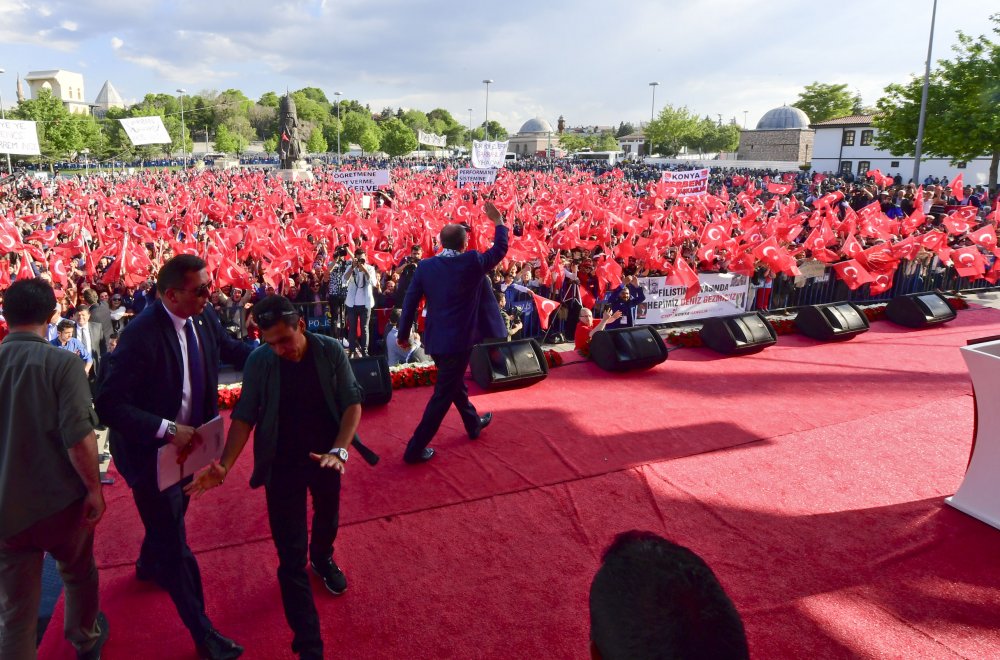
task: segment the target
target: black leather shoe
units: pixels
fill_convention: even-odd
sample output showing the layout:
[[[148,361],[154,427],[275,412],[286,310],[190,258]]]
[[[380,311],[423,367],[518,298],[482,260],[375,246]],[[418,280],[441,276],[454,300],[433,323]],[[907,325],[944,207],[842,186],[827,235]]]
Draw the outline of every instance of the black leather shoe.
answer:
[[[435,455],[435,450],[431,448],[425,448],[420,455],[419,457],[414,457],[404,454],[403,461],[409,464],[417,464],[429,461]]]
[[[240,657],[244,651],[243,647],[239,645],[234,641],[223,636],[217,630],[211,630],[201,644],[196,646],[199,657],[203,660],[231,660]]]
[[[106,642],[109,636],[109,627],[107,618],[103,612],[99,612],[96,619],[99,635],[94,644],[90,649],[84,652],[78,651],[77,656],[78,660],[100,660],[102,649]]]
[[[480,435],[483,429],[484,429],[491,423],[493,416],[492,412],[488,412],[479,417],[479,426],[473,431],[469,433],[469,438],[473,440],[477,439]]]

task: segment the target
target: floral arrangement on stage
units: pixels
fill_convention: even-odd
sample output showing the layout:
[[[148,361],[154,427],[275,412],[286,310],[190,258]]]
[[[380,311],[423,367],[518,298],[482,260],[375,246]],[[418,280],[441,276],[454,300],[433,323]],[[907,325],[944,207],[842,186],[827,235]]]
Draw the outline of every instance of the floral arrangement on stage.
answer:
[[[703,343],[698,329],[669,332],[666,337],[667,342],[676,346],[687,347],[702,347]],[[793,334],[798,332],[794,316],[765,316],[775,329],[777,336]],[[884,319],[887,303],[879,303],[862,307],[862,311],[870,322]],[[968,304],[964,299],[957,297],[945,296],[949,304],[956,311],[968,309]]]
[[[390,367],[390,375],[393,389],[410,388],[431,385],[435,384],[437,380],[437,368],[432,361],[425,363],[418,363],[399,365]]]
[[[242,385],[238,383],[230,385],[220,385],[218,389],[218,406],[219,410],[225,410],[232,409],[236,404],[240,397],[242,390]]]

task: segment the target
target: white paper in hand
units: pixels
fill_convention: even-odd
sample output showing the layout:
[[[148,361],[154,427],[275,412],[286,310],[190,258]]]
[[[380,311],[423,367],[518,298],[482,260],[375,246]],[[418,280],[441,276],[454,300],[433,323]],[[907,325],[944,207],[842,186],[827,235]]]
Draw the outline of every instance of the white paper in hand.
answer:
[[[224,433],[224,424],[220,415],[199,427],[197,433],[201,440],[183,462],[178,462],[180,451],[174,444],[168,444],[158,449],[158,466],[157,475],[158,487],[161,492],[177,483],[183,479],[196,473],[207,466],[213,461],[221,458],[225,440]]]

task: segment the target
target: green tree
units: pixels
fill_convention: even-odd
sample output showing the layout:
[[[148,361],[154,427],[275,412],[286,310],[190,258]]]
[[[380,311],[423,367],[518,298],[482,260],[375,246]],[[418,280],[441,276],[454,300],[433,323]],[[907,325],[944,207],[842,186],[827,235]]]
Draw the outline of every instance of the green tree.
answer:
[[[988,40],[984,34],[976,39],[959,31],[953,60],[940,60],[931,73],[922,155],[949,158],[953,163],[970,160],[985,155],[990,155],[989,184],[992,190],[997,190],[1000,161],[1000,42]],[[875,139],[876,146],[899,155],[914,155],[923,80],[914,76],[907,84],[891,84],[885,89],[886,95],[878,101],[874,125],[879,129]],[[994,33],[1000,36],[1000,13],[991,16]]]
[[[850,115],[861,108],[861,99],[859,95],[848,90],[848,84],[826,84],[815,82],[804,87],[793,107],[797,107],[806,113],[813,124],[830,119]]]
[[[430,122],[426,114],[418,110],[411,109],[404,112],[401,118],[403,124],[413,130],[419,130],[430,131],[431,127]]]
[[[239,142],[240,136],[233,134],[224,123],[217,128],[215,138],[215,150],[222,153],[231,154],[238,153],[241,149]]]
[[[373,124],[364,129],[358,141],[359,145],[365,153],[374,153],[380,149],[382,136],[379,127]]]
[[[262,106],[271,107],[277,110],[280,104],[280,100],[277,94],[272,91],[270,91],[263,94],[258,101],[258,104]]]
[[[312,131],[306,144],[306,149],[309,154],[321,154],[326,153],[328,149],[328,145],[321,128],[317,127],[312,130]]]
[[[572,133],[564,133],[559,136],[558,141],[559,145],[565,150],[570,153],[581,151],[587,149],[591,149],[593,145],[593,140],[587,135]]]
[[[614,137],[623,137],[635,133],[636,131],[635,127],[631,123],[625,122],[620,122],[619,128],[617,130]]]
[[[382,133],[381,150],[391,156],[402,156],[415,150],[419,147],[417,138],[413,130],[402,121],[398,119],[390,119],[381,125]]]
[[[343,132],[342,139],[346,139],[350,143],[360,144],[361,137],[368,128],[377,128],[374,120],[366,113],[361,113],[350,111],[343,115]]]
[[[657,117],[646,126],[645,134],[651,149],[650,153],[659,153],[667,157],[674,157],[680,152],[681,148],[700,136],[702,130],[699,119],[695,116],[685,107],[675,108],[669,104],[664,106]]]
[[[272,154],[277,152],[278,141],[278,137],[276,135],[272,135],[263,141],[263,148],[265,153]]]
[[[610,132],[602,132],[595,140],[593,149],[596,151],[619,151],[619,146],[618,141],[614,134]]]
[[[503,141],[508,138],[508,134],[505,128],[498,122],[494,120],[490,120],[487,125],[489,140],[492,141]]]
[[[335,151],[338,143],[338,134],[340,134],[340,148],[342,153],[349,150],[349,146],[348,142],[341,132],[342,130],[342,124],[333,116],[323,127],[323,134],[328,146],[328,151]]]

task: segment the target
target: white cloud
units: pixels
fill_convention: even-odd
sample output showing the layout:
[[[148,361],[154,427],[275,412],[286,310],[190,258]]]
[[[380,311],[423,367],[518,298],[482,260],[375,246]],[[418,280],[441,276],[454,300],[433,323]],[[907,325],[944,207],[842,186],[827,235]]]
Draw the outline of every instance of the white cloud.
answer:
[[[68,31],[73,32],[77,31],[79,25],[75,22],[67,20],[65,20],[60,23],[60,27]]]
[[[118,37],[112,37],[110,41],[111,46],[113,50],[119,50],[124,45],[124,41]]]

